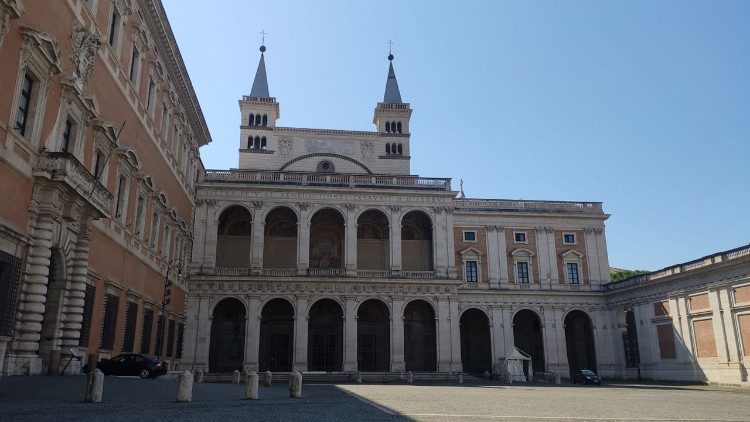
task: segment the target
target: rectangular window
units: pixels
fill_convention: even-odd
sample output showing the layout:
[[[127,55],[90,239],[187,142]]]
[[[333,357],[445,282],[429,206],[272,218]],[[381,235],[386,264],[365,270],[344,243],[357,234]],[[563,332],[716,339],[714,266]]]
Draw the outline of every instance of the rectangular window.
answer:
[[[115,47],[118,40],[119,35],[120,23],[121,18],[119,13],[113,5],[113,10],[111,18],[108,41],[111,46]]]
[[[136,83],[138,79],[138,77],[140,66],[140,53],[137,47],[133,44],[133,49],[131,59],[130,73],[129,78],[131,82]]]
[[[143,196],[139,195],[137,198],[136,207],[136,211],[134,231],[135,234],[139,234],[142,232],[143,218],[143,214],[144,210],[145,200]]]
[[[166,105],[166,103],[163,107],[160,125],[161,125],[160,129],[160,133],[162,137],[165,141],[166,139],[167,134],[168,118],[168,109]]]
[[[66,119],[63,130],[61,142],[61,152],[69,152],[71,145],[71,138],[74,127],[73,123],[70,119]]]
[[[528,262],[517,262],[517,279],[519,283],[529,283],[529,266]]]
[[[566,244],[574,244],[576,243],[575,234],[564,234],[563,237],[563,243]]]
[[[138,309],[138,304],[131,302],[127,302],[126,315],[126,320],[124,337],[122,351],[127,353],[133,352],[133,350],[136,332],[136,328]]]
[[[153,117],[153,106],[155,101],[156,87],[154,80],[151,78],[149,78],[149,83],[147,95],[147,110],[149,115]]]
[[[151,354],[151,341],[153,326],[153,321],[154,313],[152,309],[144,309],[143,322],[142,336],[141,341],[141,354]]]
[[[475,242],[476,240],[476,232],[472,231],[465,231],[464,234],[464,241],[467,242]]]
[[[107,294],[106,298],[104,314],[104,318],[100,348],[107,350],[113,350],[115,341],[117,318],[119,307],[119,297],[112,294]]]
[[[179,144],[178,131],[178,127],[175,125],[173,128],[172,149],[172,154],[176,161],[179,153]]]
[[[170,253],[170,247],[171,243],[170,234],[170,227],[167,225],[165,225],[162,247],[162,253],[163,257],[168,258]]]
[[[11,337],[13,334],[16,296],[20,281],[21,259],[5,252],[0,251],[0,336]]]
[[[19,100],[16,121],[14,129],[22,136],[26,136],[27,126],[28,121],[29,121],[32,98],[32,94],[34,87],[34,81],[27,73],[24,77]]]
[[[159,222],[159,217],[158,213],[154,213],[152,217],[151,228],[150,238],[149,243],[151,247],[155,247],[157,243],[158,232]]]
[[[526,233],[524,232],[515,232],[514,234],[514,238],[516,243],[526,243],[527,241]]]
[[[105,159],[104,153],[101,150],[97,149],[96,152],[93,171],[93,175],[98,179],[100,179],[104,171]]]
[[[89,343],[91,327],[96,288],[92,285],[87,284],[85,289],[84,298],[84,303],[79,344],[82,347],[88,347]]]
[[[478,282],[478,269],[477,262],[475,261],[466,261],[466,281],[469,282]]]
[[[174,320],[169,320],[168,326],[167,337],[166,351],[165,355],[172,358],[173,354],[175,335],[176,326]]]
[[[567,263],[566,265],[567,271],[567,275],[569,283],[574,284],[579,284],[579,271],[578,264],[576,263]]]
[[[182,358],[183,352],[182,352],[184,340],[184,325],[183,323],[179,323],[177,327],[177,343],[176,347],[175,356],[178,358]]]
[[[124,209],[126,196],[127,180],[125,176],[120,176],[119,180],[116,201],[116,212],[115,214],[116,218],[121,218],[124,214]]]

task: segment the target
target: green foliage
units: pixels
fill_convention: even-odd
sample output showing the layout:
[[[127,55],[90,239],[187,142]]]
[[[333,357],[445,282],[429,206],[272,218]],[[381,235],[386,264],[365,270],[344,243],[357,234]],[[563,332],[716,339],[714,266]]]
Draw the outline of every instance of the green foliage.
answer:
[[[636,276],[649,273],[649,271],[643,270],[634,270],[618,269],[614,269],[611,273],[611,282],[617,282]]]

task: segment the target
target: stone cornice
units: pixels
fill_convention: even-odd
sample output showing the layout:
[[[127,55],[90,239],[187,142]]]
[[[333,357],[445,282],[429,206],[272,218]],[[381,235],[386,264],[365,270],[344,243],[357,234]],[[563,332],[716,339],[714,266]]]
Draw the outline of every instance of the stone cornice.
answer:
[[[156,49],[160,50],[160,54],[168,65],[168,71],[172,76],[184,106],[189,115],[189,120],[194,131],[195,138],[199,145],[207,145],[211,140],[210,133],[188,73],[161,1],[155,0],[139,0],[140,5],[146,10],[145,17],[149,26],[155,34],[156,44]]]

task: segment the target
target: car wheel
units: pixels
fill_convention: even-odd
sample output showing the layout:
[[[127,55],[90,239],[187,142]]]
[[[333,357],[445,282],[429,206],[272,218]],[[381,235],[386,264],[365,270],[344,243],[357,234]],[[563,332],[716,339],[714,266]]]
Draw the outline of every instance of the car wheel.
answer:
[[[151,373],[150,370],[146,369],[142,369],[139,374],[140,378],[145,379],[149,378],[151,377]]]

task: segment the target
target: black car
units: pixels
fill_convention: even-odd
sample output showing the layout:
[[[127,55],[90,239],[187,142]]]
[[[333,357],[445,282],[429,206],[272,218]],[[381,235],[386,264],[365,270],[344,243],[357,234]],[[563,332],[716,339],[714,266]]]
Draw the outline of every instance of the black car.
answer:
[[[600,377],[594,372],[590,370],[586,369],[582,369],[574,372],[572,376],[572,382],[575,383],[581,382],[583,384],[596,384],[600,385],[601,381]]]
[[[110,359],[102,360],[97,363],[97,367],[106,375],[138,376],[142,378],[154,378],[167,373],[167,364],[158,360],[152,356],[140,354],[122,354]],[[88,367],[84,369],[84,373],[88,372]]]

